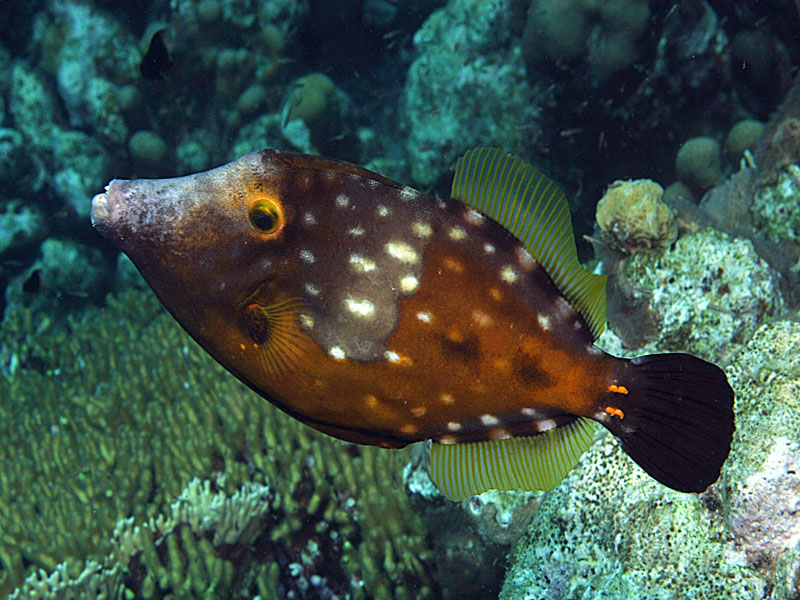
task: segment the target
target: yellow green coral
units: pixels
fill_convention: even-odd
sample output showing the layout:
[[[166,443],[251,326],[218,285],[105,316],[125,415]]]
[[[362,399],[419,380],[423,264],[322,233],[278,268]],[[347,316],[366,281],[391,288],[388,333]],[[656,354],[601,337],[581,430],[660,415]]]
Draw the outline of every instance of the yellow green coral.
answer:
[[[324,573],[329,587],[344,597],[396,598],[432,596],[436,591],[431,577],[432,557],[422,524],[410,508],[400,480],[406,453],[349,445],[320,434],[287,417],[242,386],[202,352],[159,307],[151,294],[131,291],[108,300],[108,306],[58,328],[28,312],[18,312],[5,321],[0,346],[0,401],[3,411],[0,468],[0,594],[8,594],[33,572],[76,578],[95,562],[109,570],[114,526],[131,527],[169,513],[170,506],[194,478],[214,479],[219,492],[231,496],[251,482],[270,482],[269,509],[259,521],[252,550],[244,568],[223,550],[231,544],[182,531],[164,537],[160,551],[112,555],[138,570],[127,571],[126,587],[134,596],[193,597],[209,580],[236,593],[265,596],[269,585],[289,587],[316,573]],[[279,558],[298,566],[276,572],[273,566]]]

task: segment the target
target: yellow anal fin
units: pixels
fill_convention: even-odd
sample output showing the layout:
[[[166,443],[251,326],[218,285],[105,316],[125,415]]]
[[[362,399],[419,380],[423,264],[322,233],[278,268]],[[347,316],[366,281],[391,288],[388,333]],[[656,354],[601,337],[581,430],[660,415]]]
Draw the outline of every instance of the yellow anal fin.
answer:
[[[245,332],[257,348],[262,367],[270,378],[275,378],[284,374],[295,367],[305,353],[310,341],[300,324],[301,313],[305,305],[300,299],[290,299],[267,306],[252,302],[244,308],[242,315],[242,324]]]
[[[454,501],[459,501],[492,489],[504,491],[513,490],[549,490],[554,488],[569,472],[592,443],[594,426],[589,419],[580,418],[568,425],[531,436],[457,444],[441,444],[434,442],[431,449],[431,477],[443,495]]]
[[[604,331],[606,317],[606,276],[588,273],[579,262],[573,233],[569,206],[565,195],[558,185],[540,171],[515,155],[496,148],[479,147],[469,151],[457,161],[450,196],[463,202],[499,223],[520,241],[541,265],[564,295],[581,314],[589,326],[595,340]]]

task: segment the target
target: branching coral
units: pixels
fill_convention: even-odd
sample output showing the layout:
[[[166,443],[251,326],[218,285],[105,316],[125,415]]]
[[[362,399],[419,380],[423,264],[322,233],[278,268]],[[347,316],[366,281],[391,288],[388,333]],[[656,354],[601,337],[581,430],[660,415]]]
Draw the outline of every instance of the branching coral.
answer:
[[[108,308],[70,321],[67,331],[56,331],[46,322],[37,323],[30,312],[21,311],[6,321],[0,343],[0,401],[3,412],[0,453],[0,593],[9,593],[28,575],[41,569],[40,581],[56,570],[73,580],[90,566],[85,560],[104,561],[114,546],[118,564],[127,569],[124,584],[133,597],[193,596],[209,582],[233,595],[266,595],[268,586],[297,591],[315,582],[342,596],[381,598],[429,597],[436,591],[431,581],[432,559],[422,524],[410,509],[399,481],[405,453],[353,446],[322,435],[289,418],[236,382],[189,340],[174,321],[161,312],[150,293],[130,292],[108,300]],[[269,508],[250,505],[258,518],[243,528],[250,543],[230,543],[232,538],[193,533],[193,526],[179,527],[159,544],[156,539],[136,538],[143,548],[139,555],[120,544],[135,526],[170,511],[170,506],[195,477],[215,479],[216,491],[230,496],[254,483],[270,482]],[[117,543],[109,540],[116,525],[120,522]],[[200,518],[183,515],[180,520],[191,524]]]

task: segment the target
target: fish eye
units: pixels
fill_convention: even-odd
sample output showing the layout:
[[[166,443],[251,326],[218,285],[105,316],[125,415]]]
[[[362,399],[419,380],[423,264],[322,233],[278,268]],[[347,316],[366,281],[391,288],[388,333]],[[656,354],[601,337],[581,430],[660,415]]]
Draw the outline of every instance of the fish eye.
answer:
[[[249,218],[251,226],[260,233],[267,235],[273,234],[280,230],[283,224],[283,213],[280,205],[272,199],[263,199],[254,203],[249,209]]]

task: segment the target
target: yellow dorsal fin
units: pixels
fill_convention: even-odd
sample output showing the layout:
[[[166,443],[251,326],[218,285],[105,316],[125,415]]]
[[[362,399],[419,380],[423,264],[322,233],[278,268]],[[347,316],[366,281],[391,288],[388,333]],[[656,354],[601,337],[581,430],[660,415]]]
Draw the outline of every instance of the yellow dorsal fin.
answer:
[[[569,472],[592,443],[594,430],[594,423],[588,419],[580,418],[570,424],[542,433],[531,436],[468,443],[446,444],[433,443],[431,450],[431,477],[443,495],[454,501],[459,501],[492,489],[504,491],[513,490],[549,490],[554,488]]]
[[[604,331],[606,320],[606,276],[588,273],[578,261],[568,202],[565,195],[558,185],[541,172],[517,156],[497,148],[479,147],[469,151],[457,161],[455,177],[452,184],[451,197],[460,200],[501,224],[522,243],[547,272],[556,285],[587,322],[595,340]]]

